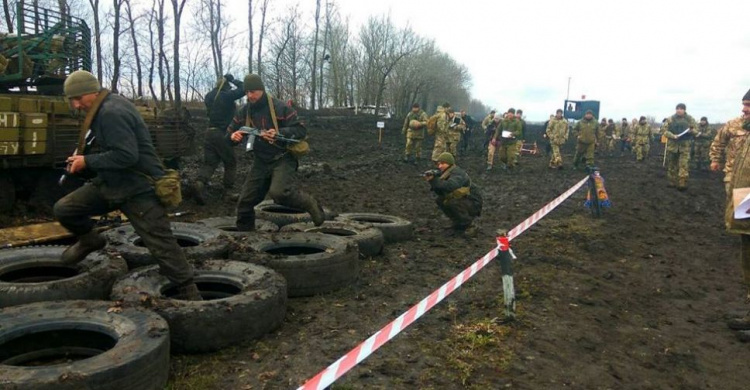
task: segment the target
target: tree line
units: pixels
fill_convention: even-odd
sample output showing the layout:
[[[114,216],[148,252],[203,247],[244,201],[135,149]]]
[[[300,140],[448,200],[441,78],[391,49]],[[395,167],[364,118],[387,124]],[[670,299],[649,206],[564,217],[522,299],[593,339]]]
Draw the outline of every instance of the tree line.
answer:
[[[83,19],[92,30],[93,71],[105,87],[126,96],[151,100],[162,106],[169,105],[180,106],[183,101],[200,101],[222,75],[233,72],[238,78],[251,71],[260,75],[273,95],[307,109],[314,109],[360,105],[384,107],[397,115],[404,115],[413,102],[420,103],[429,112],[445,101],[476,115],[485,113],[490,109],[470,95],[471,78],[466,67],[441,50],[433,40],[421,36],[409,26],[397,27],[389,15],[371,16],[355,31],[334,0],[314,0],[314,12],[309,16],[301,10],[300,4],[285,6],[266,0],[247,0],[248,12],[246,19],[231,8],[226,0],[164,0],[2,0],[4,20],[9,32],[14,33],[16,6],[21,1]]]

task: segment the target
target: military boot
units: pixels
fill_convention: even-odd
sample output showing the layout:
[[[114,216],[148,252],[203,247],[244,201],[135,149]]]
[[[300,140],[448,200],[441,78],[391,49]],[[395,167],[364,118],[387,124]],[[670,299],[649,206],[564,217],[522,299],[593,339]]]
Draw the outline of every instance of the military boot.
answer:
[[[311,198],[310,203],[311,203],[309,209],[307,210],[310,215],[315,226],[319,226],[323,224],[325,220],[325,213],[323,209],[319,204],[315,198]]]
[[[78,242],[65,249],[61,256],[61,260],[64,264],[71,265],[76,264],[86,258],[87,255],[97,250],[104,248],[106,244],[106,240],[93,230],[78,237]]]
[[[687,185],[687,178],[682,178],[682,177],[678,179],[678,183],[677,188],[678,190],[683,191],[687,190],[688,186]]]
[[[178,287],[177,288],[177,293],[174,297],[175,299],[191,301],[202,301],[203,299],[197,286],[194,282],[190,282]]]
[[[745,317],[733,319],[727,322],[727,326],[733,330],[750,331],[750,315],[746,315]]]
[[[205,205],[206,203],[206,186],[204,182],[200,181],[196,181],[194,185],[194,194],[196,201],[199,205]]]

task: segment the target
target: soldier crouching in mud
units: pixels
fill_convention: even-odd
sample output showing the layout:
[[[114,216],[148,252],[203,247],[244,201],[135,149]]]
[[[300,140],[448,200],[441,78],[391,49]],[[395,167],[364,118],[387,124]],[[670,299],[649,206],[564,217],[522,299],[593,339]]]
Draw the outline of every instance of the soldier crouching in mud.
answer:
[[[439,155],[437,159],[438,170],[429,170],[423,174],[425,180],[429,182],[431,190],[437,194],[436,202],[438,206],[452,222],[451,236],[460,235],[467,237],[475,237],[479,229],[475,219],[480,216],[482,207],[482,196],[479,188],[473,184],[467,173],[461,168],[455,165],[455,160],[452,154],[446,152]]]

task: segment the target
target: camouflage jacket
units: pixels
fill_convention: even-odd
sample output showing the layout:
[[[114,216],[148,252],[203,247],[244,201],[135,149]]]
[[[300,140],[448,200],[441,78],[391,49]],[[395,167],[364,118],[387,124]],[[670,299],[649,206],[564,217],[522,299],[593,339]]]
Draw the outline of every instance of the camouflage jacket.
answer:
[[[734,161],[738,150],[743,146],[747,137],[750,132],[743,129],[743,117],[738,117],[726,123],[717,133],[710,147],[709,157],[712,162],[721,162],[722,158],[725,162],[724,170],[725,174],[724,182],[731,182]]]
[[[698,132],[695,137],[695,142],[703,145],[710,144],[713,140],[717,132],[708,124],[704,126],[699,124],[697,130]]]
[[[549,123],[547,127],[546,132],[547,136],[552,143],[558,145],[562,145],[567,141],[568,135],[568,123],[566,119],[562,118],[561,119],[553,118]]]
[[[651,128],[648,123],[644,124],[639,124],[634,127],[632,135],[634,140],[636,144],[646,144],[650,143],[651,137]]]
[[[577,122],[573,130],[577,136],[578,142],[585,144],[591,144],[597,142],[597,135],[598,123],[595,117],[588,121],[584,118]]]
[[[750,143],[744,141],[745,137],[741,137],[743,140],[735,151],[735,154],[731,158],[733,174],[730,183],[730,194],[733,189],[745,188],[750,187]],[[734,203],[730,200],[727,204],[725,212],[725,221],[728,230],[733,233],[750,234],[750,219],[734,219],[733,214]],[[737,128],[743,131],[743,118],[741,117],[727,123],[719,132],[721,134],[723,130],[731,125],[735,129],[730,131],[737,133]],[[729,156],[727,156],[727,163],[729,163]]]
[[[618,136],[622,139],[626,139],[630,137],[631,133],[630,135],[631,130],[630,125],[627,123],[621,123],[619,127],[619,131],[617,131]]]
[[[598,126],[598,138],[602,138],[605,137],[606,133],[606,130],[608,126],[606,123],[600,123]]]
[[[407,130],[423,130],[426,125],[429,118],[426,113],[422,110],[418,111],[420,112],[415,113],[411,111],[407,114],[404,122],[402,130],[403,133],[406,134]],[[409,124],[411,120],[416,120],[420,122],[422,126],[417,129],[410,129]]]
[[[435,136],[447,137],[450,132],[450,119],[447,113],[443,112],[439,112],[435,115],[439,115],[437,121],[437,129],[435,133]]]
[[[695,134],[697,134],[697,125],[693,117],[687,114],[686,113],[684,118],[680,118],[676,114],[668,118],[666,123],[662,127],[662,135],[664,135],[671,140],[678,140],[678,142],[683,142],[692,140]],[[689,132],[678,139],[677,135],[690,128]]]
[[[483,128],[485,131],[492,121],[494,117],[494,114],[488,114],[483,120],[481,124],[482,130]]]

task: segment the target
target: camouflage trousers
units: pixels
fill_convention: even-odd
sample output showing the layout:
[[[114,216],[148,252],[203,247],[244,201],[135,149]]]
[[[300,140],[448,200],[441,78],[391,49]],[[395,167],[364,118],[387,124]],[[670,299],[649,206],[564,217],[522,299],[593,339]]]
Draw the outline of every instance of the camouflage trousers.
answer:
[[[650,143],[647,142],[643,143],[640,142],[635,144],[634,150],[636,155],[636,159],[637,161],[641,161],[645,159],[648,155],[650,150]]]
[[[457,151],[458,145],[460,141],[460,133],[457,139],[450,134],[447,135],[436,135],[435,141],[432,154],[432,161],[437,161],[439,155],[445,152],[451,153],[455,157],[457,157]]]
[[[408,157],[414,154],[417,159],[421,158],[422,151],[423,137],[419,136],[413,136],[407,133],[406,140],[405,152],[405,156]]]
[[[574,167],[579,167],[582,161],[587,166],[594,166],[594,155],[596,144],[594,143],[586,143],[578,142],[576,148],[574,159]]]
[[[482,198],[479,196],[471,196],[455,199],[446,202],[444,197],[438,197],[436,200],[437,205],[446,216],[451,220],[453,228],[458,229],[465,229],[470,226],[474,219],[480,216],[482,208]]]
[[[603,145],[604,150],[607,155],[613,155],[615,148],[615,141],[614,137],[610,136],[605,136],[604,140]]]
[[[671,185],[677,185],[680,180],[688,181],[689,173],[689,164],[690,156],[689,151],[683,150],[677,151],[668,151],[666,159],[667,171],[667,176],[668,180]]]
[[[693,154],[691,157],[691,165],[695,168],[700,169],[709,165],[710,163],[709,153],[711,142],[695,142],[693,149]]]
[[[499,151],[499,158],[501,162],[505,163],[508,168],[514,168],[517,164],[519,150],[517,144],[520,142],[515,142],[513,143],[503,143],[498,147]]]
[[[551,145],[552,151],[551,155],[552,155],[549,165],[550,168],[556,168],[560,167],[564,164],[563,163],[560,151],[560,145],[552,143]]]

